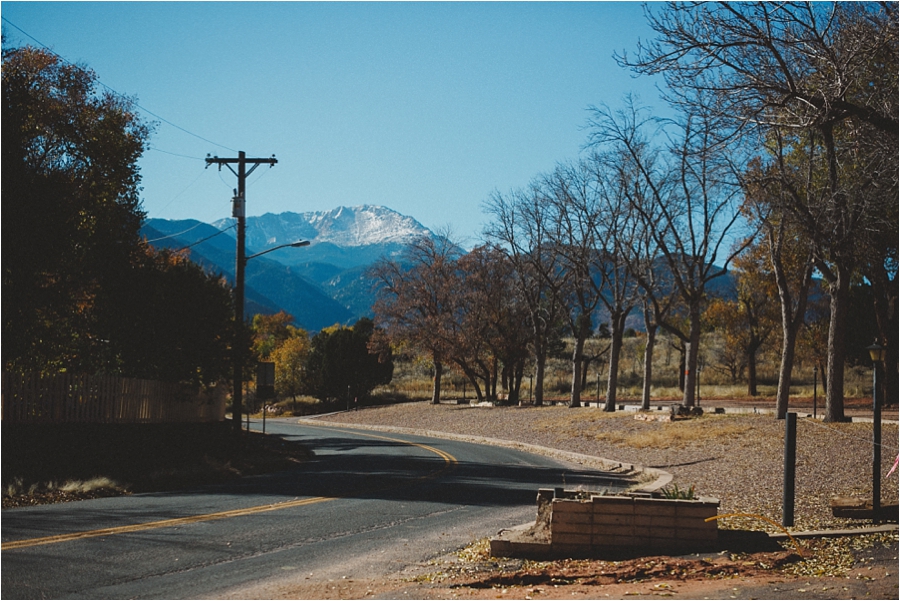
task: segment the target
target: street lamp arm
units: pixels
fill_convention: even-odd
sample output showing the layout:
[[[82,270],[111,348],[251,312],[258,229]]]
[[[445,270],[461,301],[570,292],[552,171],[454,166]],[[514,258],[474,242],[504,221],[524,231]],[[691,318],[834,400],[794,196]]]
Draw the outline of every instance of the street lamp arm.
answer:
[[[244,259],[245,262],[249,260],[283,248],[291,247],[292,248],[297,248],[311,245],[309,240],[304,240],[302,241],[297,241],[292,243],[288,243],[284,244],[271,248],[265,250],[246,257]]]

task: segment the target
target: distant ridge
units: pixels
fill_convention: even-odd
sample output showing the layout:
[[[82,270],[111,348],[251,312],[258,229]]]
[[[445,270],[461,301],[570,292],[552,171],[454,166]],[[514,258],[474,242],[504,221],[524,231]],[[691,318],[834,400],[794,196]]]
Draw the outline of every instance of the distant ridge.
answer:
[[[362,205],[317,212],[268,214],[246,218],[246,254],[250,255],[279,245],[302,240],[311,240],[310,246],[298,249],[288,248],[276,251],[248,262],[246,283],[247,313],[273,313],[283,309],[294,316],[297,325],[312,331],[338,323],[349,324],[364,316],[371,317],[374,295],[367,269],[383,257],[396,257],[413,241],[423,236],[432,237],[433,233],[414,219],[382,206]],[[155,247],[176,249],[190,246],[191,258],[208,269],[233,279],[235,255],[235,219],[227,218],[208,224],[193,220],[148,219],[141,231]]]

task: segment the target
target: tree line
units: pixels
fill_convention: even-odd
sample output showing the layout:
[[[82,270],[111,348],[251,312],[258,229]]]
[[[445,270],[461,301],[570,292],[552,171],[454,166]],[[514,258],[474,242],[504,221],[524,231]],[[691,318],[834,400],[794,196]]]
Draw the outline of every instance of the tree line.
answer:
[[[725,324],[728,308],[710,299],[710,286],[735,265],[741,274],[737,296],[744,323],[733,329],[751,360],[767,336],[762,312],[778,294],[782,339],[777,408],[779,418],[786,413],[798,334],[809,319],[808,302],[815,283],[821,280],[829,300],[825,375],[827,421],[843,421],[844,371],[853,284],[868,286],[878,339],[888,350],[884,398],[897,398],[897,252],[898,6],[888,3],[670,3],[656,14],[648,7],[646,16],[658,37],[617,61],[639,74],[662,74],[665,99],[676,112],[675,118],[660,120],[631,96],[619,107],[591,107],[585,156],[540,175],[521,189],[494,193],[484,206],[492,219],[485,231],[487,243],[464,256],[449,240],[421,241],[398,261],[385,261],[374,270],[381,289],[375,317],[396,343],[410,345],[431,358],[435,375],[434,402],[439,399],[442,368],[452,362],[488,397],[496,395],[498,379],[513,400],[518,393],[526,354],[534,364],[534,402],[543,403],[543,375],[548,351],[563,331],[574,339],[570,405],[579,405],[587,357],[583,348],[599,314],[607,315],[610,340],[606,410],[615,410],[617,365],[627,315],[640,310],[647,334],[643,402],[648,407],[655,333],[661,328],[682,341],[686,357],[683,405],[694,406],[700,335],[705,322]]]
[[[137,161],[146,148],[153,125],[143,122],[133,109],[132,101],[100,88],[95,73],[39,48],[3,48],[2,59],[2,189],[4,228],[2,261],[3,277],[3,370],[51,373],[63,371],[110,374],[211,386],[228,375],[233,316],[231,288],[222,277],[204,271],[183,253],[154,250],[139,234],[144,215],[140,205],[140,176]]]
[[[298,396],[308,395],[327,403],[355,402],[357,406],[365,401],[376,387],[391,382],[393,374],[393,352],[383,335],[376,330],[371,319],[363,318],[350,327],[338,324],[322,330],[311,337],[308,332],[293,325],[293,316],[281,311],[273,315],[258,314],[253,317],[250,327],[252,333],[251,362],[266,361],[275,363],[275,392],[279,397],[292,399],[295,405]]]

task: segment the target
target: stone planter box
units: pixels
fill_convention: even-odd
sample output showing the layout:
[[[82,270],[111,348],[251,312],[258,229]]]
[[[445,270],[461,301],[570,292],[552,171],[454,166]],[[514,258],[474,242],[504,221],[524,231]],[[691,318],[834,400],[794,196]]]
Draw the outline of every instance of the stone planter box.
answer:
[[[491,551],[493,556],[541,558],[570,557],[616,558],[664,554],[683,554],[718,550],[719,533],[716,521],[704,521],[718,514],[719,501],[711,497],[694,500],[675,500],[662,498],[658,493],[638,492],[619,495],[608,495],[559,489],[540,489],[537,498],[538,511],[535,523],[507,531],[491,539]]]
[[[672,500],[645,495],[621,496],[591,495],[586,498],[568,498],[558,496],[550,499],[549,542],[555,553],[616,552],[650,551],[654,553],[688,553],[714,547],[718,539],[717,521],[704,521],[718,514],[719,500],[711,498],[701,498],[697,500]]]

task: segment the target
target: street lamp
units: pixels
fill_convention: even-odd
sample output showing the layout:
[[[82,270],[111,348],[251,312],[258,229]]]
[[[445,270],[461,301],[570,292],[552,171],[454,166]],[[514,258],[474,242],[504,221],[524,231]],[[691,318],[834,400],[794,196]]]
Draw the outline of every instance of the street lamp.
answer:
[[[872,496],[873,522],[878,523],[880,510],[881,482],[881,409],[879,379],[879,372],[883,364],[887,350],[876,342],[866,348],[873,362],[873,442],[872,479]]]
[[[255,258],[280,249],[285,248],[297,248],[311,245],[309,240],[304,240],[302,241],[295,241],[297,242],[283,244],[251,255],[244,258],[245,263],[251,259]]]
[[[241,431],[241,421],[243,389],[243,359],[242,352],[243,348],[244,300],[244,278],[245,266],[249,260],[288,246],[294,248],[308,246],[311,242],[307,240],[283,244],[248,256],[244,256],[243,230],[239,227],[235,280],[235,312],[233,358],[233,391],[232,414],[235,433],[239,435]],[[235,200],[235,216],[243,221],[243,208],[238,206],[240,198],[237,194]]]

